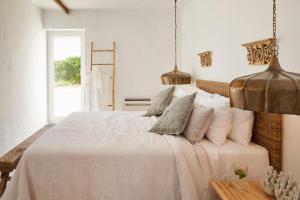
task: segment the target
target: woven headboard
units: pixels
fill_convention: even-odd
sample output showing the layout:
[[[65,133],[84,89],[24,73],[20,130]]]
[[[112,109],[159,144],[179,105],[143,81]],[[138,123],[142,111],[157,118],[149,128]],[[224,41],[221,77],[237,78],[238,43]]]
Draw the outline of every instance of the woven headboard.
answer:
[[[253,134],[252,141],[257,144],[264,147],[268,150],[269,154],[270,163],[276,170],[280,171],[282,168],[282,115],[277,114],[259,113],[255,112],[255,120],[253,130]],[[216,93],[229,98],[229,85],[228,83],[212,81],[202,80],[196,80],[197,87],[208,92],[212,93]]]

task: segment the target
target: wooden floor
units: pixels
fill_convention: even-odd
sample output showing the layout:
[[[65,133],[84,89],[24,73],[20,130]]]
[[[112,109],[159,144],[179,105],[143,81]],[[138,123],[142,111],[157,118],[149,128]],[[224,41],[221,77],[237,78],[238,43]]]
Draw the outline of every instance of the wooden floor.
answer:
[[[8,152],[3,156],[0,159],[0,170],[1,174],[0,191],[0,197],[2,196],[6,188],[7,184],[10,179],[10,173],[15,170],[22,156],[24,151],[32,144],[42,135],[49,129],[53,127],[56,124],[49,124],[44,127],[35,133],[17,146]]]

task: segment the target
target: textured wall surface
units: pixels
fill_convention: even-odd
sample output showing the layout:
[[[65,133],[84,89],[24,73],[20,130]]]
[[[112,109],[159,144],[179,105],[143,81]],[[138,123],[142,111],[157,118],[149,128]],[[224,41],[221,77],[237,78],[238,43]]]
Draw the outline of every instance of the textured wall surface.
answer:
[[[30,135],[36,130],[44,125],[46,121],[46,73],[45,32],[43,31],[41,11],[26,0],[0,0],[0,95],[0,156],[21,141]]]
[[[173,35],[174,31],[173,19],[173,15],[171,11],[154,11],[146,10],[142,11],[136,10],[123,10],[107,11],[100,10],[96,11],[74,11],[69,15],[65,15],[61,12],[57,11],[44,11],[44,27],[47,29],[85,29],[86,67],[89,71],[90,63],[90,42],[94,40],[96,48],[111,48],[113,40],[117,42],[116,90],[117,109],[122,109],[123,97],[151,97],[155,95],[161,87],[160,76],[163,73],[172,70],[174,65],[174,49],[174,39]]]
[[[188,71],[194,74],[194,78],[223,81],[229,82],[236,77],[265,70],[266,66],[249,66],[246,57],[247,53],[245,48],[240,45],[244,43],[272,37],[272,0],[265,1],[257,0],[248,1],[234,0],[221,1],[217,0],[204,1],[206,0],[189,0],[181,10],[181,56],[182,65]],[[298,56],[300,43],[300,11],[300,0],[286,0],[284,1],[278,1],[278,36],[280,48],[280,60],[283,66],[286,70],[300,73],[300,56]],[[300,159],[299,154],[300,148],[299,144],[300,140],[300,117],[286,115],[284,118],[284,129],[283,136],[284,140],[283,165],[284,170],[295,175],[300,183]],[[211,49],[213,53],[213,63],[211,68],[200,68],[198,53]]]

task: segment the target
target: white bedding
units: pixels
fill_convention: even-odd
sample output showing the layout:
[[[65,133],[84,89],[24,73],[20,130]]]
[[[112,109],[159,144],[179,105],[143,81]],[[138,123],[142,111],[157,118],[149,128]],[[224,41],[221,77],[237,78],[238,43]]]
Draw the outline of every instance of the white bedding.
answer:
[[[219,179],[224,180],[235,179],[233,168],[234,164],[242,163],[248,166],[248,171],[247,180],[260,180],[264,175],[265,170],[269,164],[268,151],[264,148],[256,144],[252,143],[248,145],[242,145],[238,143],[231,140],[227,139],[226,143],[221,146],[216,145],[212,143],[209,140],[205,139],[199,144],[195,144],[195,150],[204,148],[208,155],[209,160],[211,167],[211,172],[213,180]]]
[[[6,191],[0,200],[98,200],[102,199],[115,200],[174,200],[178,199],[189,200],[209,199],[207,191],[210,175],[209,163],[206,152],[201,146],[197,148],[197,155],[194,148],[188,141],[181,137],[163,136],[147,132],[157,119],[155,118],[140,117],[141,113],[111,112],[92,112],[90,113],[74,113],[50,130],[35,143],[26,150]]]

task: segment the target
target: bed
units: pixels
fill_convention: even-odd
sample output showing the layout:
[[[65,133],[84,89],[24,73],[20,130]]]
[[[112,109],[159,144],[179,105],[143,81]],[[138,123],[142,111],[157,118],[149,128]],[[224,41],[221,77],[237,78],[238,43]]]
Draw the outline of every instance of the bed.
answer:
[[[232,163],[243,158],[243,162],[249,163],[249,179],[255,179],[262,176],[263,171],[251,170],[253,158],[261,157],[256,160],[256,164],[263,168],[269,164],[268,151],[270,156],[270,162],[275,166],[281,166],[280,160],[272,157],[273,149],[268,149],[267,143],[258,145],[254,143],[247,147],[227,141],[223,147],[217,147],[204,140],[201,144],[193,145],[182,137],[152,134],[147,131],[156,121],[155,117],[149,118],[141,117],[141,113],[125,112],[93,112],[83,113],[74,113],[42,135],[39,139],[26,150],[21,159],[14,175],[1,200],[29,200],[40,199],[45,200],[62,199],[66,200],[87,199],[91,200],[96,199],[186,199],[190,200],[197,199],[213,199],[210,188],[210,181],[219,178],[226,179],[232,176]],[[216,93],[219,87],[214,85],[215,91],[208,91]],[[254,130],[254,138],[260,138]],[[261,123],[256,120],[255,128]],[[265,118],[274,117],[264,114]],[[243,153],[236,154],[236,149]],[[268,129],[267,123],[263,129]],[[269,139],[264,141],[273,141]]]

